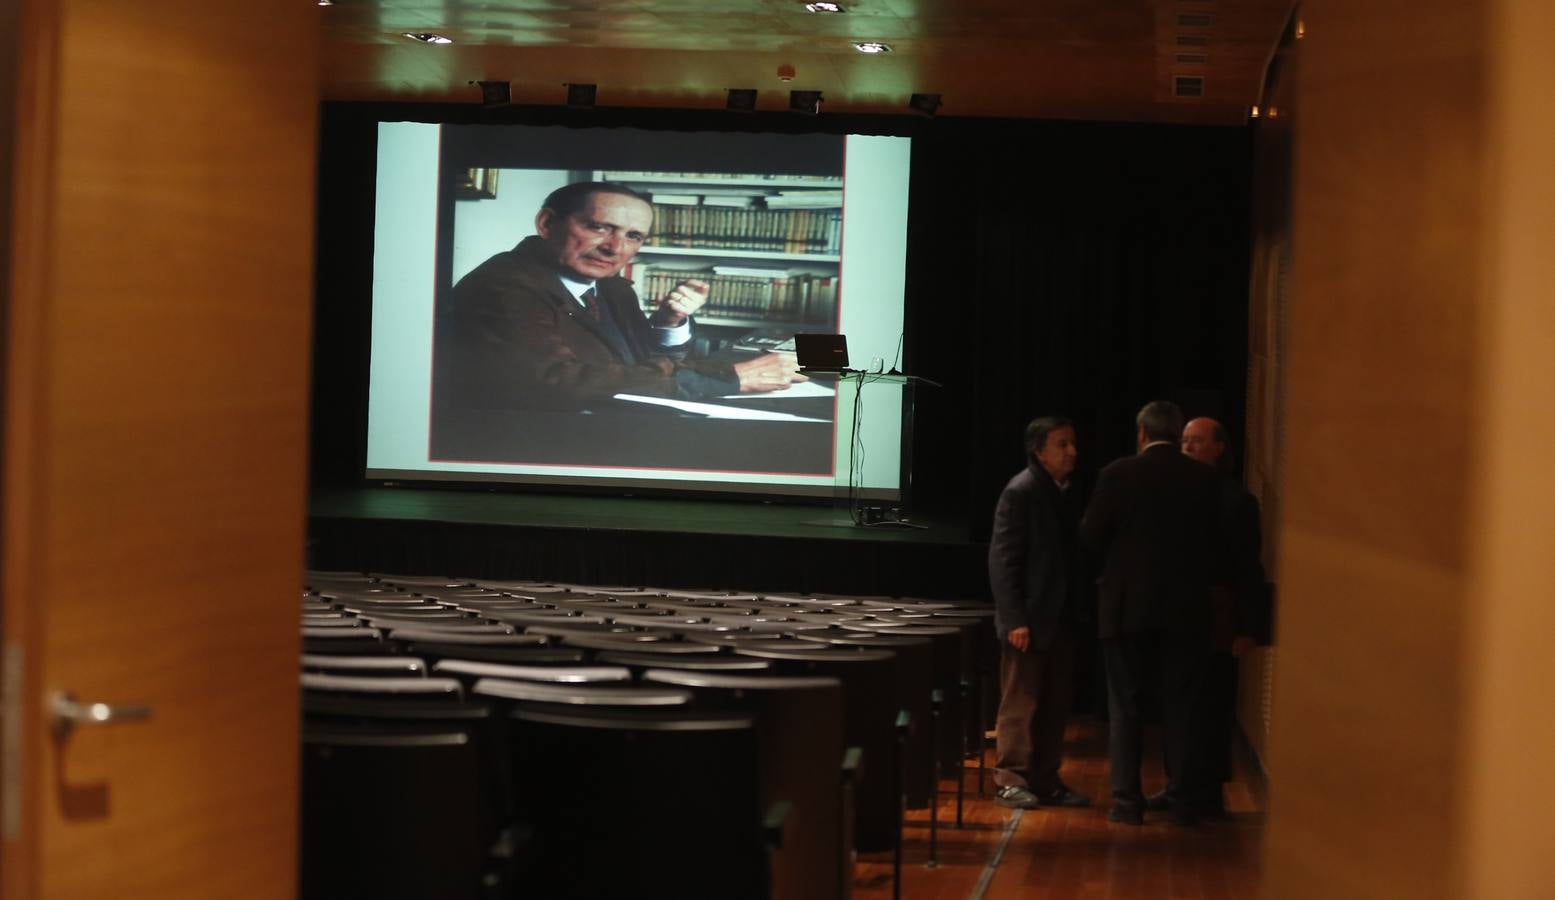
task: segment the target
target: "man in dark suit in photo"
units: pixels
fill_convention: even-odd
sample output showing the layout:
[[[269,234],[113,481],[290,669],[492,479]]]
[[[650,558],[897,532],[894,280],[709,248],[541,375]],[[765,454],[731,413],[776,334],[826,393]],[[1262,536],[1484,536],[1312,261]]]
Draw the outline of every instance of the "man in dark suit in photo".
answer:
[[[997,719],[996,804],[1012,808],[1032,809],[1042,806],[1088,807],[1089,798],[1067,787],[1059,778],[1064,731],[1071,704],[1076,623],[1081,619],[1085,587],[1078,571],[1077,529],[1080,506],[1070,480],[1077,457],[1074,426],[1066,419],[1049,417],[1032,420],[1025,432],[1026,467],[1008,481],[997,503],[989,552],[989,577],[996,610],[996,626],[1001,642],[1001,696]]]
[[[1194,718],[1209,647],[1212,621],[1210,589],[1220,573],[1219,482],[1215,471],[1183,455],[1179,448],[1184,416],[1174,403],[1157,401],[1147,404],[1136,417],[1138,454],[1115,461],[1102,470],[1079,528],[1080,542],[1100,560],[1098,587],[1098,629],[1108,684],[1110,732],[1111,821],[1142,825],[1145,803],[1140,776],[1142,746],[1141,695],[1144,685],[1155,683],[1162,706],[1172,822],[1191,825],[1199,815],[1194,803],[1202,794],[1202,764],[1195,754]]]
[[[1235,476],[1230,461],[1228,433],[1218,420],[1200,417],[1187,422],[1181,440],[1182,453],[1212,468],[1220,477],[1221,532],[1225,548],[1225,585],[1212,589],[1213,629],[1199,720],[1205,770],[1204,792],[1197,805],[1202,814],[1216,816],[1224,814],[1222,784],[1231,778],[1231,748],[1234,737],[1237,696],[1238,658],[1252,650],[1260,639],[1267,639],[1266,580],[1261,557],[1261,517],[1258,501]],[[1149,806],[1165,808],[1170,798],[1162,796],[1150,798]]]
[[[577,181],[551,192],[534,218],[535,235],[523,239],[514,249],[496,254],[463,276],[438,303],[434,363],[434,400],[440,409],[588,409],[608,402],[617,392],[681,399],[701,399],[725,394],[777,391],[801,380],[793,353],[769,353],[736,362],[691,357],[692,316],[708,301],[709,284],[689,277],[652,303],[652,315],[645,314],[631,282],[619,275],[651,233],[654,215],[649,199],[623,184]]]

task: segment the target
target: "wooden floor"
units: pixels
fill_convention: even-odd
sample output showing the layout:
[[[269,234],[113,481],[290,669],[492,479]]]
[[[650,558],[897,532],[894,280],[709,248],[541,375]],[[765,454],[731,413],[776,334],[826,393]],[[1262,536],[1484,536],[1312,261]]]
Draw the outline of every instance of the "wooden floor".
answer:
[[[901,896],[910,900],[1006,900],[1013,898],[1086,898],[1175,900],[1257,897],[1264,803],[1260,782],[1242,773],[1226,790],[1228,819],[1185,828],[1167,825],[1164,813],[1148,814],[1143,828],[1108,823],[1106,728],[1098,723],[1077,721],[1069,726],[1063,777],[1071,787],[1092,797],[1089,809],[1049,809],[1015,812],[993,804],[991,776],[986,782],[987,798],[978,798],[975,762],[968,770],[962,830],[955,829],[955,781],[941,782],[937,866],[929,867],[929,810],[908,813]],[[854,900],[888,900],[892,895],[891,858],[889,853],[863,855],[856,869]],[[1158,750],[1149,746],[1144,777],[1147,794],[1165,785]]]

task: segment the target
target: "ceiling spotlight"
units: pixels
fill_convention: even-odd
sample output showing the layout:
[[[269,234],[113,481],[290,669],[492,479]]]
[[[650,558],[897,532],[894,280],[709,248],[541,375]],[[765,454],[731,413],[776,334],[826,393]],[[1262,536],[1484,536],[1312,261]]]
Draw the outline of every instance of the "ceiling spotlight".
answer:
[[[933,116],[942,104],[942,95],[937,93],[915,93],[911,95],[908,106],[914,112],[927,116]]]
[[[877,54],[888,53],[892,51],[891,45],[876,41],[867,41],[854,44],[855,49],[862,53],[871,54]]]
[[[449,44],[453,43],[452,39],[444,35],[433,33],[413,33],[407,32],[402,35],[409,39],[424,43],[435,44]]]
[[[755,111],[757,96],[757,89],[727,89],[727,95],[726,108],[733,111],[746,112]]]
[[[1252,105],[1250,112],[1250,118],[1255,119],[1260,118],[1260,107],[1257,105]]]
[[[592,108],[595,104],[597,88],[595,84],[584,84],[566,83],[567,93],[566,106],[577,108]]]
[[[823,99],[821,91],[790,91],[790,110],[809,115],[815,115],[819,113]]]
[[[317,6],[333,6],[333,0],[317,0]]]
[[[487,108],[509,105],[511,101],[510,81],[486,81],[474,82],[479,85],[482,99],[482,105]]]
[[[844,13],[845,11],[840,4],[833,2],[810,2],[805,4],[805,8],[812,13]]]

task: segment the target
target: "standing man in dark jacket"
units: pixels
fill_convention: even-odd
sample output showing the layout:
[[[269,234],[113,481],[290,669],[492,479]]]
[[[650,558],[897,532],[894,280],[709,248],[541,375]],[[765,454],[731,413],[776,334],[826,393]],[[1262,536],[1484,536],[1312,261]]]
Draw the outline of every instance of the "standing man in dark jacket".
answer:
[[[1141,733],[1141,686],[1154,680],[1159,687],[1166,733],[1166,757],[1173,823],[1190,825],[1199,817],[1193,801],[1201,796],[1202,766],[1196,757],[1193,724],[1211,633],[1210,587],[1220,577],[1219,484],[1215,471],[1183,455],[1178,448],[1184,419],[1176,404],[1158,400],[1146,405],[1136,417],[1138,455],[1117,460],[1103,469],[1079,529],[1081,543],[1101,560],[1098,594],[1099,635],[1108,680],[1112,806],[1109,819],[1127,824],[1142,824],[1145,801],[1140,783]]]
[[[1070,789],[1059,778],[1064,730],[1071,704],[1074,657],[1073,625],[1079,612],[1075,593],[1082,588],[1077,566],[1078,503],[1070,483],[1077,456],[1074,426],[1066,419],[1049,417],[1032,420],[1025,432],[1027,467],[1008,482],[997,503],[989,555],[990,583],[995,602],[997,631],[1001,640],[1001,697],[997,721],[996,804],[1029,810],[1042,805],[1081,807],[1089,805],[1089,798]]]
[[[1229,436],[1221,423],[1211,418],[1195,418],[1185,425],[1181,443],[1182,453],[1214,469],[1220,476],[1221,527],[1225,553],[1227,587],[1212,590],[1214,621],[1199,722],[1206,775],[1199,807],[1204,815],[1218,816],[1224,813],[1223,784],[1231,778],[1231,748],[1236,725],[1238,658],[1250,651],[1267,632],[1265,602],[1267,587],[1261,556],[1261,517],[1258,501],[1233,473],[1229,452]],[[1150,806],[1164,806],[1169,797],[1150,798]]]

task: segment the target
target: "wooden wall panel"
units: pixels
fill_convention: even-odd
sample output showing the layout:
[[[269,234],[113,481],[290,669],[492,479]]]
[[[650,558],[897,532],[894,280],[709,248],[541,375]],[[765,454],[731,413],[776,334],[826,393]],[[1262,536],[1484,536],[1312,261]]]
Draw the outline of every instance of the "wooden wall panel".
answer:
[[[25,661],[8,683],[26,698],[21,776],[33,788],[4,847],[4,897],[294,897],[297,775],[296,598],[302,561],[317,84],[316,7],[304,3],[30,0],[24,94],[15,123],[23,141],[13,167],[19,191],[8,298],[4,576],[7,660]],[[156,710],[151,722],[81,730],[60,747],[47,736],[43,699],[66,688],[89,700],[147,702]]]
[[[1469,586],[1475,611],[1467,643],[1474,664],[1463,680],[1472,699],[1463,739],[1463,751],[1473,768],[1452,783],[1467,831],[1461,896],[1493,900],[1555,896],[1555,833],[1547,812],[1555,802],[1555,718],[1548,714],[1550,691],[1555,685],[1555,656],[1549,645],[1555,630],[1555,480],[1550,461],[1555,441],[1555,196],[1555,121],[1543,114],[1555,76],[1549,41],[1555,34],[1555,6],[1546,2],[1503,2],[1491,19],[1490,124],[1485,136],[1490,155],[1484,186],[1492,213],[1482,294],[1491,300],[1480,309],[1478,355],[1483,364],[1475,415],[1476,509],[1472,520],[1474,559]]]
[[[1450,788],[1461,764],[1457,743],[1465,725],[1460,679],[1466,665],[1462,638],[1470,613],[1466,594],[1477,365],[1475,305],[1483,299],[1477,277],[1483,256],[1484,27],[1481,8],[1448,0],[1365,3],[1313,0],[1305,3],[1297,102],[1294,269],[1280,562],[1281,640],[1271,758],[1273,777],[1265,895],[1273,898],[1450,897],[1453,853],[1461,834]]]
[[[1555,892],[1549,862],[1555,841],[1545,819],[1555,791],[1548,769],[1555,731],[1543,708],[1555,671],[1547,644],[1555,628],[1555,481],[1548,464],[1555,396],[1555,305],[1549,301],[1555,231],[1555,129],[1536,110],[1555,75],[1546,46],[1555,18],[1543,0],[1375,2],[1306,1],[1297,103],[1295,247],[1281,574],[1284,589],[1265,897],[1526,898]]]

